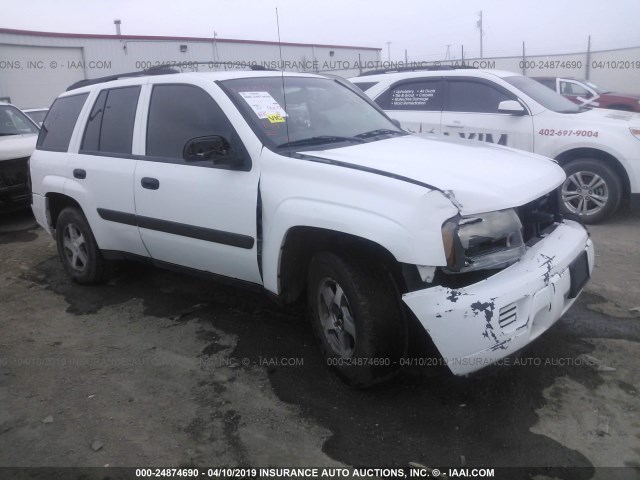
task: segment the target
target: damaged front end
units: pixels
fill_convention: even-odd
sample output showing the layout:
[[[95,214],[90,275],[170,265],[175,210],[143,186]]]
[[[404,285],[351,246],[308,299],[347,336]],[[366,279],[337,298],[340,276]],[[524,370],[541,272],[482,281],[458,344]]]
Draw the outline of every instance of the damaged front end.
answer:
[[[567,311],[588,279],[593,266],[593,246],[584,227],[578,223],[563,219],[556,212],[555,196],[553,192],[521,207],[471,216],[457,216],[445,222],[442,229],[447,265],[437,269],[431,284],[403,295],[403,299],[429,334],[452,372],[458,375],[471,373],[514,353],[543,333]]]

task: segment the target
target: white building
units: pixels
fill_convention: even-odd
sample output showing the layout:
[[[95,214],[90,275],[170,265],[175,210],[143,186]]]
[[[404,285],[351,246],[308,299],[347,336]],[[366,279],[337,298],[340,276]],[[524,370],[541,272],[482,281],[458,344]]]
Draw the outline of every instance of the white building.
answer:
[[[213,71],[217,69],[244,68],[251,63],[279,70],[283,65],[285,70],[334,73],[345,77],[355,75],[363,70],[380,67],[381,48],[282,42],[282,62],[280,62],[280,45],[276,42],[211,38],[122,35],[71,34],[0,29],[0,100],[9,101],[21,108],[48,107],[57,96],[75,82],[80,80],[142,70],[162,64],[179,65],[182,71]]]

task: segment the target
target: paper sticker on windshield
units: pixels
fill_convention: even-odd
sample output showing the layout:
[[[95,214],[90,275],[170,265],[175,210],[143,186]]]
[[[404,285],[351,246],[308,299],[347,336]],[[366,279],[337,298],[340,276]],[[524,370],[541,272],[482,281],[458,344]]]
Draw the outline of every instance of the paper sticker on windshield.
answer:
[[[267,119],[272,123],[284,122],[287,115],[278,102],[271,96],[269,92],[238,92],[246,101],[259,119]]]

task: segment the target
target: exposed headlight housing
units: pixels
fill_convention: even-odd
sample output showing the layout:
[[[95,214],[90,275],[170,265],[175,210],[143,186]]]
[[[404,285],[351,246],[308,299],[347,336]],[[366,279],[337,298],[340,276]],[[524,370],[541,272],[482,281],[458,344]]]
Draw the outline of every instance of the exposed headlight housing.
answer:
[[[522,234],[522,225],[516,212],[512,209],[498,211],[465,217],[459,216],[453,217],[444,223],[442,229],[443,240],[447,262],[447,271],[459,273],[485,269],[503,268],[517,261],[525,253],[525,246]]]

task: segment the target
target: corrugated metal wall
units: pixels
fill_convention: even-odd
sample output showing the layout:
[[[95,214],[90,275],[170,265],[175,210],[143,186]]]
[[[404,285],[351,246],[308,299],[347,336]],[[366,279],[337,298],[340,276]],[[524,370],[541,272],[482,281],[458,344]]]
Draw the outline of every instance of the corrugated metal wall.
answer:
[[[78,80],[140,70],[164,63],[178,63],[186,66],[182,70],[193,71],[192,62],[229,62],[222,65],[217,64],[199,65],[197,71],[214,71],[218,69],[237,68],[249,63],[263,64],[275,68],[280,68],[280,50],[278,44],[223,41],[207,41],[187,39],[167,40],[62,37],[0,32],[0,98],[7,97],[20,108],[46,107],[68,86]],[[356,62],[377,62],[380,58],[380,50],[376,49],[306,45],[282,45],[282,57],[285,70],[331,72],[345,77],[356,75],[361,71]]]

